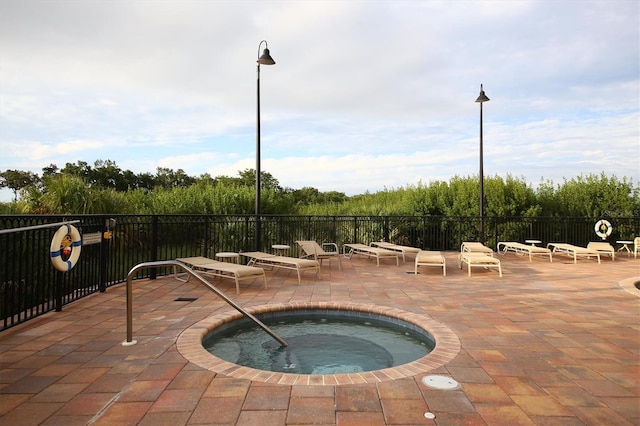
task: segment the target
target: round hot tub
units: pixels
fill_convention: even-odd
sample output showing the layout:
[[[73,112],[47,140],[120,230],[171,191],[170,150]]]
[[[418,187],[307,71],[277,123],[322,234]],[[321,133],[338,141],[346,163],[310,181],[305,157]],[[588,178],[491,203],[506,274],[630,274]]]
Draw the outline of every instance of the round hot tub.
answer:
[[[266,332],[235,311],[226,312],[201,321],[183,332],[177,342],[178,350],[188,360],[204,368],[228,376],[273,383],[330,385],[356,383],[376,382],[414,376],[436,368],[451,360],[460,350],[459,340],[451,330],[427,316],[381,306],[356,304],[318,303],[255,306],[247,311],[258,318],[289,344],[285,348]]]
[[[405,321],[369,312],[320,309],[301,309],[293,311],[281,311],[262,314],[257,317],[277,335],[286,340],[287,346],[283,346],[246,317],[229,323],[210,331],[203,341],[204,347],[215,356],[242,366],[277,372],[309,374],[337,374],[370,371],[398,366],[420,359],[432,351],[435,346],[433,336],[423,329]]]

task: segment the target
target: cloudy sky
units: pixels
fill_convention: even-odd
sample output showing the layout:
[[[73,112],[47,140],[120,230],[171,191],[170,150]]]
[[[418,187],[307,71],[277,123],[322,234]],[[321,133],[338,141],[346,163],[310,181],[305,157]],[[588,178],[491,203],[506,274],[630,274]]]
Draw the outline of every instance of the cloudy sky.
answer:
[[[584,174],[601,173],[640,182],[640,3],[636,1],[355,1],[77,0],[0,0],[0,170],[19,169],[41,174],[43,166],[111,159],[123,170],[155,173],[157,166],[184,170],[188,175],[237,176],[240,170],[256,167],[256,61],[261,40],[266,40],[277,65],[261,67],[262,170],[271,173],[283,186],[296,189],[308,186],[350,195],[479,174],[479,104],[475,102],[482,83],[490,101],[484,104],[484,176],[515,176],[534,185],[549,178],[556,183]],[[11,198],[10,190],[2,193],[5,201]]]

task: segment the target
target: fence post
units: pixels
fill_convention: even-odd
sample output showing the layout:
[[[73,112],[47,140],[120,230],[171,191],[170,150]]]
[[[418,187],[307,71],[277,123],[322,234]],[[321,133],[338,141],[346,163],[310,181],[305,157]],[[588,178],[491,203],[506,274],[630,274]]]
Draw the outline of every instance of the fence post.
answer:
[[[383,237],[384,241],[390,242],[389,237],[389,217],[387,216],[385,216],[383,220]]]
[[[358,223],[357,218],[355,215],[353,218],[354,223],[353,228],[353,241],[354,243],[358,243],[359,242],[357,238],[358,230]]]
[[[56,277],[55,294],[54,299],[55,297],[55,311],[58,312],[62,311],[63,289],[63,272],[56,270]]]
[[[249,216],[245,216],[244,219],[245,228],[244,245],[244,251],[251,251],[251,249],[247,250],[250,239],[249,228],[250,223],[249,220]]]
[[[106,292],[107,273],[108,245],[109,240],[104,237],[104,231],[100,243],[99,258],[100,256],[99,265],[99,281],[98,285],[99,289],[99,292],[103,293]]]
[[[101,233],[101,237],[99,255],[99,280],[98,284],[99,292],[103,293],[106,292],[108,256],[109,242],[110,234],[109,219],[105,217],[100,218],[103,224],[103,228]]]
[[[331,239],[330,241],[336,242],[336,244],[340,243],[337,241],[337,218],[338,217],[334,216],[332,218],[332,228]]]
[[[210,216],[206,215],[204,221],[204,244],[202,256],[207,257],[209,256],[210,242],[210,234],[209,217]]]
[[[158,253],[157,254],[158,248],[158,230],[159,224],[158,226],[159,219],[157,215],[154,215],[152,220],[151,239],[151,254],[150,252],[151,261],[156,261]],[[152,268],[150,272],[150,279],[157,279],[157,268]]]
[[[420,240],[421,238],[421,243],[419,248],[423,249],[427,248],[426,244],[427,232],[427,216],[423,215],[421,219],[422,219],[422,230]]]

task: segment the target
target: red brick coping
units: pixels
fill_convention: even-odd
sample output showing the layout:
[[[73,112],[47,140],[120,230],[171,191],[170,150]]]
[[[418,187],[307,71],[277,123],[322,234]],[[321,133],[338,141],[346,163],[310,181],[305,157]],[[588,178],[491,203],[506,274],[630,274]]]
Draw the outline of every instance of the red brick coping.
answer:
[[[420,375],[442,366],[453,359],[460,350],[460,342],[457,336],[448,328],[427,316],[388,307],[353,303],[311,302],[307,303],[292,303],[261,305],[245,309],[253,315],[281,311],[318,309],[331,310],[359,311],[398,319],[414,325],[430,333],[437,343],[433,351],[418,360],[398,366],[374,371],[344,374],[328,374],[322,375],[283,373],[260,370],[237,365],[219,358],[208,352],[202,345],[202,341],[209,332],[224,324],[242,317],[236,310],[215,315],[199,322],[184,331],[178,338],[177,349],[186,359],[206,369],[222,375],[262,382],[292,385],[335,385],[382,382]]]
[[[630,278],[620,281],[619,284],[623,289],[630,293],[640,297],[640,289],[636,288],[636,283],[640,282],[640,276]]]

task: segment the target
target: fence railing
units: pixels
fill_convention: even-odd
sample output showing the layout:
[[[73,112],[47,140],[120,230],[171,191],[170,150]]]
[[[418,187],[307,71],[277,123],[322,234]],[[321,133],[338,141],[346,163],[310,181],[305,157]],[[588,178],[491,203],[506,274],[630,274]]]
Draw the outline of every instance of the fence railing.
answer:
[[[0,230],[32,227],[22,232],[1,232],[0,238],[0,331],[53,310],[61,310],[64,305],[96,292],[104,292],[110,286],[125,282],[129,271],[139,263],[174,259],[179,257],[202,256],[214,257],[217,251],[254,251],[255,215],[76,215],[64,216],[42,215],[0,215]],[[426,249],[445,251],[458,250],[462,241],[480,241],[479,217],[404,216],[316,216],[266,215],[260,217],[261,250],[270,251],[273,244],[289,244],[291,257],[300,255],[295,240],[315,240],[319,242],[352,243],[367,243],[383,240]],[[499,241],[522,241],[533,238],[544,242],[566,242],[583,246],[598,239],[594,231],[595,218],[559,218],[495,217],[484,219],[483,237],[486,244],[495,248]],[[57,229],[37,226],[78,219],[76,226],[83,237],[81,257],[70,272],[58,272],[52,265],[49,257],[51,241]],[[640,217],[609,219],[614,230],[608,241],[631,240],[640,233]],[[172,272],[167,268],[151,268],[137,273],[135,278],[153,278]]]

